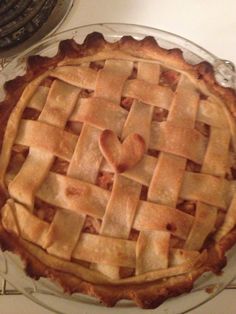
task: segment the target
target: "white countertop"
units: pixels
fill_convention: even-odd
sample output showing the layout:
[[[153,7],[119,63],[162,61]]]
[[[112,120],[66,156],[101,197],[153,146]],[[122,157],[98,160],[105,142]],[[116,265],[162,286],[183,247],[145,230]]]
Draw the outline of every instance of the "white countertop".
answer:
[[[74,27],[87,24],[110,22],[116,22],[138,24],[161,29],[178,34],[189,39],[205,48],[220,58],[231,60],[236,64],[236,38],[235,34],[236,26],[236,0],[230,0],[221,1],[217,0],[141,0],[75,0],[73,8],[66,20],[60,28],[60,30],[65,30]],[[53,312],[43,309],[30,301],[23,296],[0,296],[0,314],[48,314]],[[232,314],[236,313],[236,290],[225,290],[213,300],[195,310],[190,312],[192,314]]]
[[[189,39],[213,53],[220,58],[231,60],[236,64],[236,37],[235,33],[236,27],[236,0],[227,0],[223,1],[217,0],[75,0],[74,8],[70,15],[62,25],[61,30],[65,30],[69,28],[87,24],[110,22],[117,22],[143,25],[161,29],[177,34]]]

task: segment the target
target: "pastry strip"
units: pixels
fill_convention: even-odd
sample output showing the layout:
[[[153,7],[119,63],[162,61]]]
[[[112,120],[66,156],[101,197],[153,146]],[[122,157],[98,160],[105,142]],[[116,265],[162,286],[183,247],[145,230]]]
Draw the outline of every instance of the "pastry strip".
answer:
[[[219,128],[228,128],[228,123],[227,118],[224,111],[223,111],[221,106],[217,103],[212,101],[206,100],[200,100],[198,113],[197,114],[196,120],[204,123],[210,126],[213,126]],[[49,88],[45,86],[39,86],[35,94],[34,94],[27,107],[35,109],[41,111],[46,101],[47,96]],[[80,121],[80,114],[80,106],[82,103],[84,107],[91,106],[91,103],[93,103],[93,98],[86,99],[80,98],[79,102],[75,105],[75,109],[69,120],[74,121]],[[100,100],[105,106],[104,110],[106,110],[106,102],[101,99]],[[102,123],[98,125],[100,128],[104,128]],[[162,108],[162,103],[160,103],[158,107]],[[88,109],[83,108],[87,114]],[[164,109],[169,110],[170,106]],[[92,123],[93,123],[93,119],[92,121],[86,121]],[[147,64],[146,62],[142,64]],[[152,75],[156,75],[155,73]],[[90,117],[93,118],[95,117]]]
[[[189,79],[183,75],[182,75],[178,84],[169,112],[167,120],[171,123],[176,127],[192,128],[193,129],[195,125],[195,122],[199,106],[199,95],[195,87]]]
[[[118,238],[128,239],[132,226],[139,200],[141,189],[141,185],[131,180],[126,178],[119,175],[116,175],[114,180],[113,187],[109,201],[106,208],[105,215],[104,214],[100,232],[101,235],[113,237]]]
[[[72,157],[78,138],[77,136],[71,133],[65,131],[59,128],[43,122],[30,120],[21,120],[21,121],[17,137],[16,138],[15,143],[18,144],[41,149],[65,160],[70,161]]]
[[[142,80],[143,79],[136,79],[132,80],[128,80],[125,85],[122,95],[122,96],[126,97],[130,97],[142,102],[150,105],[167,109],[169,108],[173,95],[173,93],[169,87],[160,86],[160,85],[154,83],[150,83]]]
[[[102,217],[104,213],[106,205],[108,201],[110,196],[110,192],[99,187],[70,177],[50,172],[45,180],[37,192],[37,196],[42,200],[48,203],[61,208],[69,209],[78,213],[82,213],[91,215],[97,217]]]
[[[168,109],[173,95],[173,93],[169,87],[165,87],[155,84],[151,84],[140,79],[131,80],[123,81],[123,74],[119,73],[119,77],[117,83],[114,78],[111,70],[107,71],[105,70],[106,66],[105,65],[98,75],[99,79],[103,80],[103,75],[104,71],[111,74],[107,74],[106,77],[108,79],[108,75],[110,75],[109,80],[114,86],[119,83],[124,82],[124,88],[122,90],[117,87],[118,95],[122,91],[122,93],[119,98],[122,96],[125,97],[130,97],[151,105],[163,108]],[[51,76],[55,77],[65,82],[70,84],[84,89],[95,90],[102,93],[101,97],[107,99],[116,101],[120,99],[113,99],[113,96],[109,97],[112,93],[111,85],[109,85],[109,88],[101,88],[99,84],[96,88],[97,82],[97,71],[90,68],[83,67],[81,66],[77,67],[73,66],[63,66],[55,69],[51,72]],[[116,62],[121,63],[121,61],[117,60],[109,60],[105,63],[112,62]],[[129,65],[126,69],[124,66],[124,70],[128,73],[127,69],[131,69]],[[104,90],[109,91],[109,95],[104,94]],[[127,65],[129,63],[126,61],[122,61]],[[95,97],[100,97],[97,93]],[[129,64],[133,64],[130,61]]]
[[[89,98],[81,98],[78,103],[75,109],[70,118],[71,121],[77,121],[86,123],[92,126],[102,130],[109,129],[113,131],[118,135],[120,135],[124,124],[127,117],[127,111],[121,107],[107,100],[95,97]],[[100,110],[102,106],[103,110]]]
[[[146,147],[148,150],[150,138],[150,127],[152,119],[153,111],[153,106],[148,105],[136,100],[135,100],[132,105],[123,129],[122,134],[122,138],[127,137],[130,133],[134,132],[140,134],[146,142]],[[154,83],[159,84],[160,69],[160,65],[154,65],[149,63],[139,62],[138,65],[138,70],[137,75],[139,79],[149,83]]]
[[[27,241],[21,240],[21,244],[39,260],[49,267],[77,276],[82,279],[89,282],[99,284],[103,284],[110,285],[108,284],[116,285],[125,284],[123,285],[137,284],[145,282],[149,282],[160,279],[189,273],[197,267],[200,267],[206,260],[207,256],[204,252],[199,255],[196,259],[186,259],[186,262],[180,265],[172,267],[165,269],[154,271],[146,273],[133,277],[123,279],[113,280],[108,278],[102,274],[92,270],[84,267],[78,264],[65,261],[48,254],[42,250],[38,247]],[[121,241],[127,241],[126,239]],[[101,245],[101,247],[105,247]]]
[[[153,157],[149,155],[144,155],[144,156],[140,162],[132,168],[125,171],[122,175],[135,181],[146,186],[149,186],[153,173],[154,170],[157,163],[157,158]]]
[[[196,250],[200,251],[204,243],[204,242],[209,234],[214,231],[217,215],[217,209],[214,207],[198,202],[197,205],[194,222],[192,228],[186,241],[184,247],[184,249],[189,250]]]
[[[127,186],[126,182],[132,182],[127,179],[117,176],[113,188],[114,192],[112,191],[110,199],[106,208],[105,214],[101,229],[100,231],[101,235],[108,235],[112,237],[116,237],[127,238],[129,230],[130,230],[139,197],[140,189],[138,183],[134,183],[130,190],[133,195],[130,199],[125,188]],[[96,87],[95,94],[94,96],[102,98],[112,102],[118,106],[120,104],[122,92],[124,87],[125,82],[130,75],[132,71],[133,66],[132,62],[115,60],[107,60],[103,69],[99,71]],[[108,276],[115,278],[119,278],[119,268],[97,264],[92,266]],[[121,229],[119,232],[119,221],[121,224]],[[124,215],[128,218],[122,221]],[[123,203],[124,208],[120,205]],[[126,185],[122,186],[122,182]],[[121,210],[124,210],[123,215]],[[120,196],[121,200],[118,200]]]
[[[57,67],[50,73],[52,77],[56,78],[74,86],[81,88],[90,90],[94,90],[96,85],[97,71],[92,69],[88,67],[80,66],[65,66],[61,67]]]
[[[15,202],[9,202],[5,204],[2,210],[2,216],[3,214],[2,220],[3,224],[8,231],[14,232],[18,231],[21,237],[38,245],[42,247],[44,243],[46,235],[49,229],[49,224],[46,222],[40,219],[27,210],[24,206]]]
[[[74,258],[89,262],[93,262],[112,265],[122,267],[120,266],[135,268],[136,258],[135,252],[136,248],[136,242],[134,241],[113,238],[87,233],[82,233],[80,240],[76,246],[72,255]],[[17,203],[12,204],[9,202],[3,207],[3,224],[9,232],[17,233],[16,224],[18,224],[18,229],[22,237],[23,238],[42,247],[45,245],[45,239],[47,234],[50,229],[50,224],[40,219],[27,210],[25,207]],[[183,264],[197,256],[197,252],[181,250],[181,257],[179,250],[171,249],[170,252],[170,266],[174,266]],[[165,237],[166,232],[159,232]],[[13,209],[15,218],[11,214]]]
[[[17,136],[18,127],[20,122],[21,117],[25,108],[37,89],[41,82],[48,76],[49,72],[45,72],[45,73],[35,79],[30,83],[28,85],[23,92],[18,102],[14,108],[12,112],[8,121],[3,141],[2,146],[0,158],[0,186],[5,189],[5,183],[4,178],[10,158],[11,154],[11,150],[16,136]]]
[[[177,209],[158,204],[145,201],[140,201],[134,221],[133,228],[139,230],[150,230],[167,231],[176,236],[182,239],[187,239],[189,233],[191,229],[194,219],[194,217],[181,211]]]
[[[103,157],[98,144],[101,130],[90,126],[85,123],[75,149],[75,151],[69,167],[73,167],[77,178],[84,181],[94,183],[97,177],[98,173]],[[94,97],[99,97],[104,98],[109,100],[109,96],[111,96],[114,103],[119,104],[124,83],[127,78],[130,74],[131,68],[129,63],[125,62],[122,68],[117,72],[112,72],[112,66],[114,67],[114,71],[121,66],[121,61],[107,61],[103,69],[99,71],[96,77],[96,81],[95,88]],[[109,94],[105,95],[102,89],[106,89],[107,83],[109,86]],[[116,76],[119,79],[116,82]],[[108,81],[106,83],[106,75]],[[88,147],[87,143],[91,143]],[[117,87],[119,92],[117,93]],[[93,167],[90,167],[92,163]],[[117,94],[118,96],[113,96]]]
[[[170,232],[158,231],[142,231],[139,236],[136,247],[136,275],[138,275],[150,271],[162,269],[166,269],[168,266],[169,246],[170,236]]]
[[[153,122],[151,132],[150,149],[154,149],[160,151],[176,155],[193,161],[199,164],[203,163],[204,158],[207,146],[207,139],[199,132],[197,130],[188,128],[175,126],[175,124],[171,122],[163,122],[159,123],[157,122]],[[194,142],[194,145],[191,144]]]
[[[229,193],[230,187],[229,181],[222,178],[200,173],[185,172],[184,178],[180,193],[180,198],[188,200],[195,200],[220,208],[226,209],[230,202],[230,197]]]
[[[204,159],[201,171],[203,173],[209,174],[217,176],[225,177],[226,172],[230,166],[229,165],[229,148],[231,136],[230,131],[228,130],[212,127],[211,126],[210,136],[208,145],[206,153]]]
[[[209,101],[210,100],[200,100],[198,113],[196,119],[196,120],[204,123],[210,126],[221,128],[228,128],[228,123],[227,118],[224,111],[223,111],[221,106],[218,103]]]
[[[116,238],[101,236],[103,235],[96,235],[87,233],[83,233],[73,253],[74,258],[100,264],[109,265],[113,266],[134,267],[135,263],[135,248],[136,242]]]
[[[223,224],[218,231],[215,236],[215,240],[218,242],[219,241],[229,232],[235,227],[236,223],[236,194],[234,194],[234,195],[229,208],[226,214],[225,220]]]
[[[68,260],[70,260],[73,251],[76,245],[80,235],[85,219],[85,215],[76,213],[71,211],[62,209],[58,209],[49,228],[43,247],[47,250],[47,252],[51,254],[62,258]]]
[[[70,163],[68,171],[73,167],[74,176],[80,180],[91,183],[95,183],[102,160],[102,155],[100,151],[98,143],[98,139],[102,131],[87,124],[84,124],[79,138],[76,145],[73,156]],[[89,143],[89,145],[86,144]],[[93,167],[90,166],[93,165]]]
[[[37,148],[30,148],[28,157],[26,159],[20,171],[8,187],[11,197],[24,204],[32,210],[34,205],[34,195],[41,184],[46,177],[54,159],[54,155],[48,152],[43,153]],[[66,122],[72,111],[79,92],[78,88],[72,86],[56,80],[53,83],[48,96],[47,101],[39,117],[39,121],[48,123],[61,128],[65,127]],[[39,169],[39,171],[35,171],[35,169]],[[65,107],[64,103],[68,104]]]
[[[186,161],[184,158],[165,153],[161,153],[159,156],[156,168],[155,168],[153,176],[151,181],[148,192],[148,201],[154,202],[172,207],[175,207],[179,194],[179,192],[184,174],[186,165]]]
[[[108,100],[118,105],[121,101],[121,97],[125,83],[132,71],[133,63],[128,61],[110,60],[106,60],[103,69],[99,70],[97,76],[95,92],[94,96],[97,97]]]
[[[44,104],[45,106],[46,101],[50,88],[46,86],[39,86],[32,98],[30,100],[28,104],[27,103],[27,108],[31,108],[40,111],[42,111]]]
[[[198,107],[199,97],[194,87],[187,78],[182,75],[178,84],[176,92],[171,104],[169,114],[167,118],[167,122],[157,123],[153,124],[152,135],[150,145],[150,147],[161,151],[153,176],[151,180],[148,192],[148,200],[163,204],[168,206],[175,207],[178,199],[179,193],[184,175],[186,164],[186,159],[198,161],[202,160],[205,152],[205,139],[193,129]],[[194,148],[191,144],[195,140]],[[189,110],[185,110],[187,106]],[[179,126],[184,124],[184,127]]]

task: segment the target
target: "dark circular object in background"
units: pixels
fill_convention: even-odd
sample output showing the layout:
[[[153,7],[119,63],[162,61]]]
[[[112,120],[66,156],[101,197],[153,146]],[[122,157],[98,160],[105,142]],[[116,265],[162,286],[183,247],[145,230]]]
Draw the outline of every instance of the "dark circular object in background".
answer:
[[[16,45],[24,41],[30,37],[46,22],[50,15],[53,9],[57,3],[57,0],[20,0],[12,6],[8,8],[9,10],[4,12],[4,17],[7,22],[6,24],[1,23],[1,14],[0,17],[0,23],[2,24],[0,28],[0,50],[8,48]]]
[[[6,64],[12,57],[17,55],[23,51],[34,45],[47,35],[49,35],[57,29],[61,25],[73,6],[73,0],[17,0],[19,1],[11,0],[0,0],[0,68]],[[30,15],[25,13],[26,10]],[[30,13],[29,8],[31,8]]]
[[[13,20],[25,10],[31,1],[32,0],[20,0],[15,3],[5,12],[1,14],[0,15],[0,26],[1,26]]]
[[[24,26],[27,23],[32,20],[35,15],[40,11],[44,4],[46,0],[32,0],[31,2],[22,13],[15,18],[15,19],[8,23],[4,25],[0,28],[0,38],[12,33],[17,30]],[[49,1],[49,3],[51,2],[53,1]]]
[[[10,9],[8,8],[11,8],[14,4],[18,2],[18,0],[1,0],[0,3],[0,14],[4,13]]]

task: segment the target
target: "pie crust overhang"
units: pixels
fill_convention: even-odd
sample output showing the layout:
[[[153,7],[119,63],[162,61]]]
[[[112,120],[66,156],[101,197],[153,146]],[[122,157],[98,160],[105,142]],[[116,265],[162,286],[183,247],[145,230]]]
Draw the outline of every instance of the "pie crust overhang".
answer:
[[[225,252],[236,243],[236,200],[235,161],[236,139],[235,114],[236,96],[233,90],[221,87],[216,83],[211,65],[205,62],[195,65],[188,64],[178,49],[166,50],[159,47],[151,36],[139,41],[128,36],[115,43],[108,43],[101,34],[94,33],[87,36],[82,46],[71,40],[61,41],[57,55],[52,58],[33,56],[28,59],[26,75],[5,83],[6,97],[0,107],[1,155],[0,159],[1,209],[0,241],[2,249],[15,252],[23,258],[27,274],[36,279],[42,276],[58,281],[67,293],[79,292],[94,296],[110,307],[122,299],[131,299],[142,308],[155,308],[168,298],[191,290],[194,282],[205,271],[219,272],[226,264]]]

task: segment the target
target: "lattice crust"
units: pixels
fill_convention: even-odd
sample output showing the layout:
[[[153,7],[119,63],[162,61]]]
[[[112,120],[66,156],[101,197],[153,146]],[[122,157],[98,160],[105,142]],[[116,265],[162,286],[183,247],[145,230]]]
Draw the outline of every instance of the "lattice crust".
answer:
[[[169,296],[191,289],[194,279],[207,270],[217,271],[224,263],[224,252],[235,242],[236,206],[236,182],[233,177],[236,132],[233,114],[235,109],[235,92],[217,86],[208,64],[193,66],[185,63],[179,50],[168,51],[159,47],[153,39],[147,38],[139,42],[127,37],[114,44],[107,43],[99,34],[92,34],[81,46],[72,41],[63,42],[58,55],[51,59],[33,56],[29,61],[29,69],[25,76],[6,85],[7,97],[2,106],[2,116],[7,122],[2,140],[2,152],[0,158],[0,183],[5,195],[1,197],[4,203],[1,212],[1,241],[3,247],[20,253],[31,264],[31,274],[46,275],[59,281],[69,291],[80,291],[99,297],[104,303],[111,305],[123,298],[133,299],[140,307],[155,307]]]

